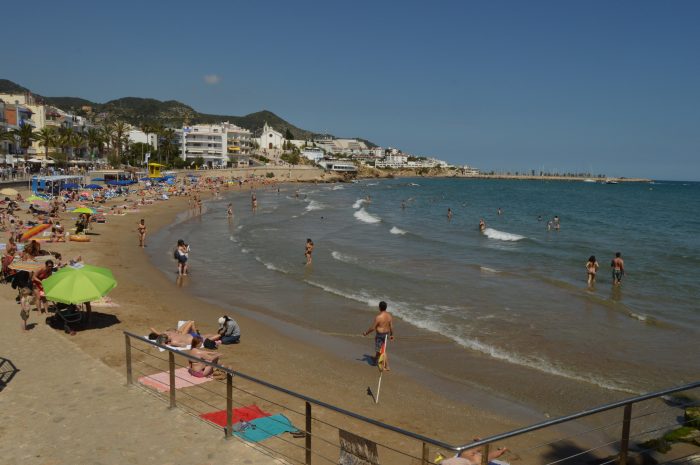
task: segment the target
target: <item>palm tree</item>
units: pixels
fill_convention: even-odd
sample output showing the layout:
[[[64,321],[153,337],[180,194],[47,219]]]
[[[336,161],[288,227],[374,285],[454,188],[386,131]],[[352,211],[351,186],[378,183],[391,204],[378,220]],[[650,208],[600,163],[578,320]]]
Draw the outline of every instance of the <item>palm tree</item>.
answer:
[[[73,132],[71,136],[69,137],[68,142],[72,150],[72,154],[75,159],[76,153],[80,148],[84,146],[85,138],[83,134],[79,132]]]
[[[59,136],[58,140],[57,145],[66,156],[68,159],[68,153],[71,146],[71,140],[75,131],[70,127],[62,127],[59,131]]]
[[[171,128],[166,128],[161,133],[161,146],[159,149],[159,154],[162,152],[165,156],[165,164],[170,164],[170,157],[175,147],[176,135],[175,130]]]
[[[44,147],[44,151],[45,157],[48,161],[48,154],[50,148],[55,146],[57,141],[58,135],[55,128],[51,126],[47,126],[39,130],[36,134],[36,140],[38,141],[39,145]]]
[[[91,158],[95,158],[94,157],[96,149],[99,154],[101,151],[101,149],[104,142],[103,132],[96,128],[89,128],[86,135],[87,143],[88,147],[90,151]]]
[[[113,147],[115,151],[116,158],[121,161],[121,156],[122,148],[124,145],[124,140],[127,133],[129,129],[129,125],[123,121],[116,121],[112,128],[112,135]]]
[[[10,132],[18,139],[24,155],[25,164],[27,163],[29,158],[28,149],[32,144],[32,141],[35,140],[35,137],[32,126],[28,124],[23,124],[19,128]]]

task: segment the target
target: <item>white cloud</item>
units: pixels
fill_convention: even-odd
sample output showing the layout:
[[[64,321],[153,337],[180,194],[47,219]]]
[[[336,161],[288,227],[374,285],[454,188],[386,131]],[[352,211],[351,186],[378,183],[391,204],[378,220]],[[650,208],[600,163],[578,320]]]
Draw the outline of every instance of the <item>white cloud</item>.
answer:
[[[221,80],[220,76],[219,76],[215,74],[204,75],[204,80],[206,84],[210,85],[214,85],[218,84]]]

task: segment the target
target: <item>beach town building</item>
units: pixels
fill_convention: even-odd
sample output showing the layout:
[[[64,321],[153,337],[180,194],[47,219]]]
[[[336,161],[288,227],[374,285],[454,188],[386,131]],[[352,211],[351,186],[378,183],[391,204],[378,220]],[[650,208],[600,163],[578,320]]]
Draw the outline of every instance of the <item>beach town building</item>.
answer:
[[[317,147],[307,147],[302,150],[300,155],[316,163],[324,158],[324,152],[321,148]]]
[[[381,159],[375,161],[375,167],[380,168],[403,168],[407,166],[408,156],[401,154],[394,155],[388,155]]]
[[[223,124],[226,132],[227,148],[227,155],[232,166],[239,167],[246,167],[250,165],[250,159],[249,155],[253,147],[253,139],[251,131],[240,127],[231,123],[227,122]]]
[[[275,130],[265,122],[261,133],[259,138],[256,139],[261,149],[282,149],[285,141],[283,134]]]
[[[318,165],[328,171],[339,172],[354,173],[358,171],[357,166],[350,161],[342,160],[319,160]]]
[[[202,159],[206,167],[213,168],[219,168],[227,166],[229,159],[227,149],[227,130],[223,124],[204,124],[200,125],[187,126],[175,131],[180,135],[181,154],[181,158],[187,162],[192,162],[198,158]]]
[[[328,153],[350,155],[362,153],[368,149],[366,143],[357,139],[339,139],[326,137],[328,138],[314,139],[314,143],[319,147]]]
[[[158,134],[154,132],[146,134],[145,132],[137,128],[133,128],[128,131],[128,136],[130,143],[141,143],[151,145],[154,149],[158,149]]]

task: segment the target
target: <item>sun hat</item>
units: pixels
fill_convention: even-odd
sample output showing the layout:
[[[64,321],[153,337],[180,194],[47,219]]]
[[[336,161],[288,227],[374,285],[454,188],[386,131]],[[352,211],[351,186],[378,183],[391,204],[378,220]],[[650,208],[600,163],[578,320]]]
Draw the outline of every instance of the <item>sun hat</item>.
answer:
[[[226,320],[227,319],[223,316],[218,319],[218,321],[219,325],[223,326],[225,324]]]

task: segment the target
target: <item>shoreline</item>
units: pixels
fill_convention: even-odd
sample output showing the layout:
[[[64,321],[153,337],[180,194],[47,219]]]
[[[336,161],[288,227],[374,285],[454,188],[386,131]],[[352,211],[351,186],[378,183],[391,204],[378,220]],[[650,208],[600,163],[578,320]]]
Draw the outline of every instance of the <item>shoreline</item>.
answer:
[[[120,307],[95,310],[116,315],[121,322],[113,326],[87,329],[74,336],[65,336],[81,349],[122,374],[124,369],[124,345],[122,331],[127,330],[140,334],[150,326],[158,328],[170,327],[179,319],[195,319],[203,333],[214,332],[218,315],[228,313],[240,323],[243,335],[242,344],[222,347],[223,364],[250,375],[367,416],[450,443],[465,443],[475,434],[483,436],[514,429],[547,418],[549,414],[510,398],[497,390],[489,391],[483,386],[465,387],[463,380],[453,380],[424,371],[415,372],[410,362],[404,363],[398,354],[393,362],[395,370],[384,378],[382,404],[376,405],[364,392],[366,386],[376,385],[377,370],[357,361],[355,356],[369,350],[370,340],[365,338],[360,345],[346,338],[333,337],[295,323],[291,324],[259,308],[241,308],[232,302],[229,309],[176,286],[172,277],[137,247],[136,222],[143,217],[149,229],[147,244],[163,230],[176,227],[189,214],[185,198],[173,197],[169,201],[143,207],[140,212],[119,216],[108,216],[108,224],[96,225],[92,243],[45,244],[47,249],[60,251],[66,259],[81,254],[87,262],[112,269],[120,285],[109,295]],[[233,188],[221,191],[245,195],[248,189]],[[455,382],[463,385],[461,390],[450,390]],[[29,321],[36,322],[38,315],[33,311]],[[556,391],[565,396],[563,386],[556,386]],[[203,197],[210,200],[208,191]],[[491,363],[484,359],[483,366]]]
[[[451,400],[417,383],[399,370],[384,377],[382,402],[377,405],[365,393],[365,388],[376,384],[377,372],[374,368],[337,357],[332,351],[323,351],[311,344],[298,340],[271,324],[241,313],[230,312],[238,321],[242,329],[242,344],[221,347],[222,363],[237,370],[352,411],[449,442],[458,443],[466,442],[474,430],[484,435],[517,428],[522,423],[462,402]],[[160,229],[171,227],[177,216],[188,210],[185,198],[173,197],[169,201],[143,207],[140,212],[119,216],[108,216],[108,223],[96,225],[91,243],[46,243],[45,248],[58,251],[67,259],[80,254],[87,263],[111,268],[119,284],[109,295],[119,308],[94,308],[92,313],[115,314],[120,323],[106,327],[91,327],[72,336],[61,334],[81,349],[122,374],[125,368],[123,330],[145,332],[150,325],[159,328],[171,327],[180,319],[195,319],[203,333],[214,332],[217,321],[198,318],[202,313],[221,314],[226,311],[179,288],[137,247],[136,222],[143,217],[149,229],[146,244]],[[33,311],[28,322],[43,324],[43,316]],[[3,292],[6,301],[14,303],[13,292],[8,285]],[[363,342],[369,346],[369,338]]]

